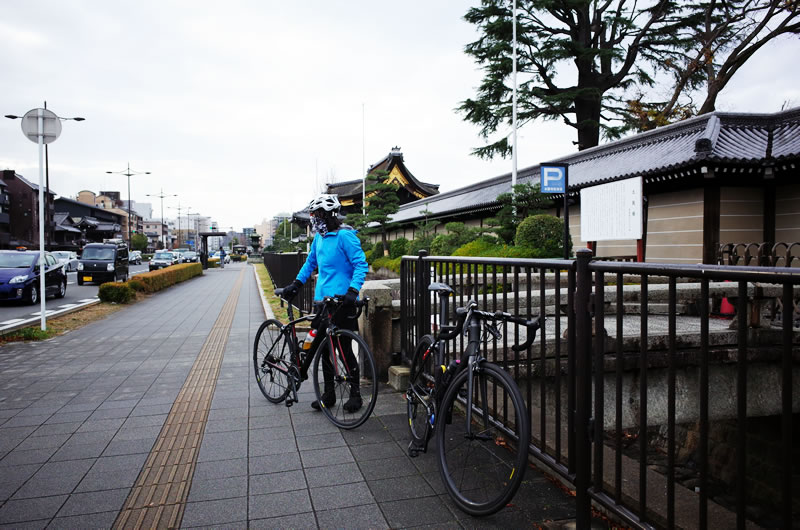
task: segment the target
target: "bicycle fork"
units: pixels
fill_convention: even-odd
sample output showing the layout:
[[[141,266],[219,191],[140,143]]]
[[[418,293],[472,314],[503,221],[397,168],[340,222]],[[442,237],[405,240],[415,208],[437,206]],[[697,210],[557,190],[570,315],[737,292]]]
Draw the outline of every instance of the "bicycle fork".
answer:
[[[474,390],[474,375],[478,375],[481,408],[484,427],[482,431],[485,433],[489,429],[488,395],[487,382],[485,377],[481,377],[481,363],[485,360],[478,356],[480,337],[480,324],[473,318],[469,324],[468,332],[469,338],[468,348],[469,354],[467,366],[468,371],[467,380],[466,420],[465,438],[471,440],[475,439],[484,440],[492,439],[488,434],[474,433],[471,418],[472,418]]]

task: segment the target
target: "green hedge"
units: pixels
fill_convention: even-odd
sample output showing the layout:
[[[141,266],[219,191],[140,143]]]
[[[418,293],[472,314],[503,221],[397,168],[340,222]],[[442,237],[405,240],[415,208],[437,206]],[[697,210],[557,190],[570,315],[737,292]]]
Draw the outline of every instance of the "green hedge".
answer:
[[[186,263],[168,267],[163,269],[148,272],[140,274],[135,277],[135,281],[141,283],[143,287],[143,292],[152,293],[202,274],[202,264],[198,263]]]
[[[233,262],[237,262],[246,261],[247,259],[247,255],[232,254],[230,255],[232,263]]]
[[[390,258],[394,259],[402,256],[406,254],[408,249],[408,239],[401,237],[390,242]]]
[[[134,290],[129,286],[127,282],[122,283],[108,282],[100,285],[98,292],[98,297],[102,302],[119,303],[127,303],[135,297]]]
[[[207,260],[208,268],[219,268],[219,258],[211,258]]]
[[[384,257],[373,260],[372,265],[373,270],[377,271],[378,269],[383,268],[387,269],[399,274],[400,272],[400,265],[402,260],[402,256],[394,259],[388,257]]]

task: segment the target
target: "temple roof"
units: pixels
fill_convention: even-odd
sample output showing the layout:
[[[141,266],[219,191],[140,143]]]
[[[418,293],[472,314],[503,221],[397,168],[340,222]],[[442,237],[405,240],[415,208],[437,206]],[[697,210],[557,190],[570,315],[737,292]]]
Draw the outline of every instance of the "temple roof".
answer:
[[[618,141],[577,152],[551,161],[569,164],[569,185],[571,193],[588,186],[640,176],[654,178],[676,178],[699,174],[702,164],[733,165],[760,170],[768,165],[778,171],[788,168],[791,161],[800,158],[800,107],[772,114],[757,114],[714,112],[632,136]],[[468,186],[402,205],[392,218],[392,222],[408,222],[424,218],[420,211],[430,211],[429,216],[439,217],[465,211],[474,212],[498,207],[496,196],[511,191],[511,174],[507,173]],[[518,171],[517,183],[539,183],[540,165],[534,165]]]

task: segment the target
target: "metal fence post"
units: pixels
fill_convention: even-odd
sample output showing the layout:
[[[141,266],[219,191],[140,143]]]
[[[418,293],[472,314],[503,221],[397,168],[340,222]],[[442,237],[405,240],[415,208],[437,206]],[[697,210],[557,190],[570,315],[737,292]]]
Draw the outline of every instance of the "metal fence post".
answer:
[[[576,252],[577,264],[575,305],[576,323],[576,395],[575,425],[576,473],[575,479],[576,493],[576,525],[578,529],[589,528],[591,519],[591,503],[589,493],[591,478],[591,463],[590,459],[591,443],[589,432],[589,424],[591,412],[591,318],[589,310],[589,304],[592,287],[592,278],[589,266],[592,256],[592,251],[588,249],[581,249]]]
[[[430,319],[428,315],[430,311],[429,302],[427,298],[427,286],[429,282],[430,276],[426,263],[424,259],[428,254],[426,250],[420,250],[418,254],[415,289],[417,310],[416,312],[417,320],[417,327],[415,341],[427,333],[429,325]]]

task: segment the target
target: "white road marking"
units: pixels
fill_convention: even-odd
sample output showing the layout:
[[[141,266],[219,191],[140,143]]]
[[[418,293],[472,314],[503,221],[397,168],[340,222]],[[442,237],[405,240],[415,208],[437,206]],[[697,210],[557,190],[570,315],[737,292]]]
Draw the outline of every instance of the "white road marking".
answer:
[[[24,321],[26,319],[12,319],[2,322],[0,322],[0,326],[2,326],[14,324]]]
[[[83,303],[90,302],[100,299],[96,297],[95,298],[85,299],[78,300],[79,303]]]

